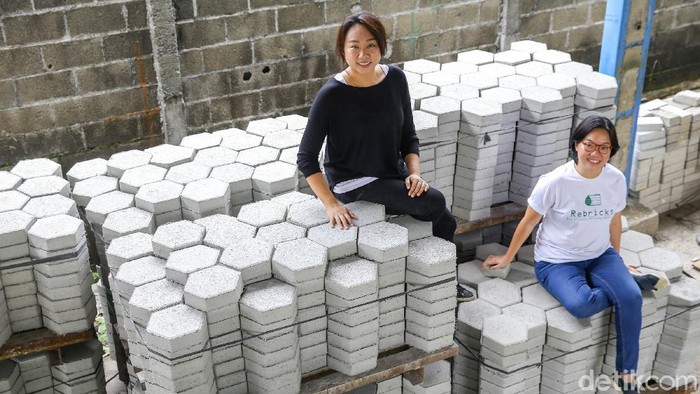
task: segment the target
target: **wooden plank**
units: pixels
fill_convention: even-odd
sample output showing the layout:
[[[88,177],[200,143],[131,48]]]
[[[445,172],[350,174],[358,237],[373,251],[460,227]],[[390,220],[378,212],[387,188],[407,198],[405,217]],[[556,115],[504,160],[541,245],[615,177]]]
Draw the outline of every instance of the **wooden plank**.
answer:
[[[93,327],[87,330],[82,332],[59,335],[45,328],[39,329],[13,334],[4,345],[0,349],[0,361],[24,355],[47,350],[55,350],[65,346],[85,342],[95,337],[95,333]]]
[[[472,221],[468,221],[460,218],[456,218],[457,222],[457,228],[454,234],[458,234],[473,231],[512,221],[517,221],[521,219],[525,213],[526,207],[512,202],[491,208],[491,213],[489,217],[482,219]]]
[[[335,371],[329,371],[304,378],[301,385],[301,393],[315,393],[332,394],[343,393],[370,384],[386,380],[410,371],[418,370],[431,363],[453,357],[458,353],[458,346],[454,343],[452,346],[430,353],[406,346],[393,351],[386,352],[379,355],[376,368],[356,376],[348,376]]]

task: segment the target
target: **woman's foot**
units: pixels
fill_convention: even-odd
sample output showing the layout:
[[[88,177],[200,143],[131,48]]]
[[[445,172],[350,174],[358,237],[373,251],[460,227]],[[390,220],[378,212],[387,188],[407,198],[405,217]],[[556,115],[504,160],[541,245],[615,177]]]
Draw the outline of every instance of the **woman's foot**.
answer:
[[[473,292],[467,289],[461,285],[457,283],[457,301],[460,302],[465,302],[474,300],[476,298]]]
[[[642,290],[660,290],[665,288],[669,285],[669,281],[667,277],[664,273],[659,272],[652,274],[644,274],[640,272],[637,272],[630,270],[631,275],[632,274],[635,281]]]
[[[616,383],[616,389],[619,393],[626,394],[638,394],[639,390],[637,386],[637,382],[635,380],[629,381],[625,381],[621,376]]]

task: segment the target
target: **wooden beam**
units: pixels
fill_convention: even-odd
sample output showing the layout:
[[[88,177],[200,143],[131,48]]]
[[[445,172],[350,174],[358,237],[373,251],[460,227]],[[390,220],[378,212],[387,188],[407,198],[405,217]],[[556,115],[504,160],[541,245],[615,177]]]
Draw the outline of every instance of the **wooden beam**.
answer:
[[[301,393],[319,393],[330,394],[343,393],[370,384],[383,381],[411,371],[421,370],[427,364],[453,357],[458,353],[458,346],[454,343],[452,346],[429,353],[410,347],[404,347],[397,351],[393,350],[380,354],[377,361],[377,366],[371,370],[355,376],[348,376],[335,371],[328,371],[304,378],[301,385]]]
[[[489,217],[482,219],[471,221],[467,221],[460,218],[456,218],[457,222],[457,228],[454,234],[459,234],[489,227],[512,221],[519,221],[524,215],[526,208],[524,206],[511,202],[491,208],[491,213]]]
[[[91,328],[85,331],[76,333],[71,333],[64,335],[59,335],[45,328],[13,334],[8,340],[0,349],[0,361],[40,351],[51,350],[56,350],[62,347],[74,344],[85,342],[95,337],[94,329]]]

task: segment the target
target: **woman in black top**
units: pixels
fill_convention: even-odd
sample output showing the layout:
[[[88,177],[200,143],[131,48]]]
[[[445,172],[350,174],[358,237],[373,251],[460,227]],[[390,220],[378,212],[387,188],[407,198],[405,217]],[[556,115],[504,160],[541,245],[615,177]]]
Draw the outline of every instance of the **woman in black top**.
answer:
[[[420,177],[418,138],[415,133],[407,81],[402,69],[378,63],[386,52],[387,42],[384,26],[373,14],[361,12],[347,18],[338,30],[335,52],[338,57],[347,67],[327,82],[318,93],[311,108],[306,129],[298,153],[298,166],[313,190],[325,206],[332,226],[337,224],[342,228],[351,227],[354,214],[342,204],[360,200],[383,204],[389,214],[409,214],[418,220],[432,221],[434,235],[452,242],[457,223],[446,206],[445,197]],[[324,166],[328,184],[324,180],[318,161],[319,154],[325,138],[326,142]]]

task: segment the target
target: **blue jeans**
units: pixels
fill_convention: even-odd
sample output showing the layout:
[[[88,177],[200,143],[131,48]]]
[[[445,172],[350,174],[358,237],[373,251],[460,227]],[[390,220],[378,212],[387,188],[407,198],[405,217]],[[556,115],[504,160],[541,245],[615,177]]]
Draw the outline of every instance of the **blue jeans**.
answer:
[[[418,220],[432,221],[433,235],[452,242],[456,228],[456,221],[447,207],[444,195],[436,189],[431,187],[428,191],[414,198],[409,197],[404,181],[397,179],[378,179],[368,184],[348,192],[335,195],[343,203],[355,202],[359,200],[377,203],[384,205],[386,213],[396,215],[407,214]]]
[[[616,342],[616,368],[617,372],[632,373],[636,372],[639,355],[639,343],[642,315],[642,299],[641,290],[632,277],[619,254],[613,248],[609,248],[599,257],[579,262],[559,263],[535,262],[535,273],[540,283],[576,318],[586,318],[602,311],[611,306],[615,307],[615,321],[617,333]]]

